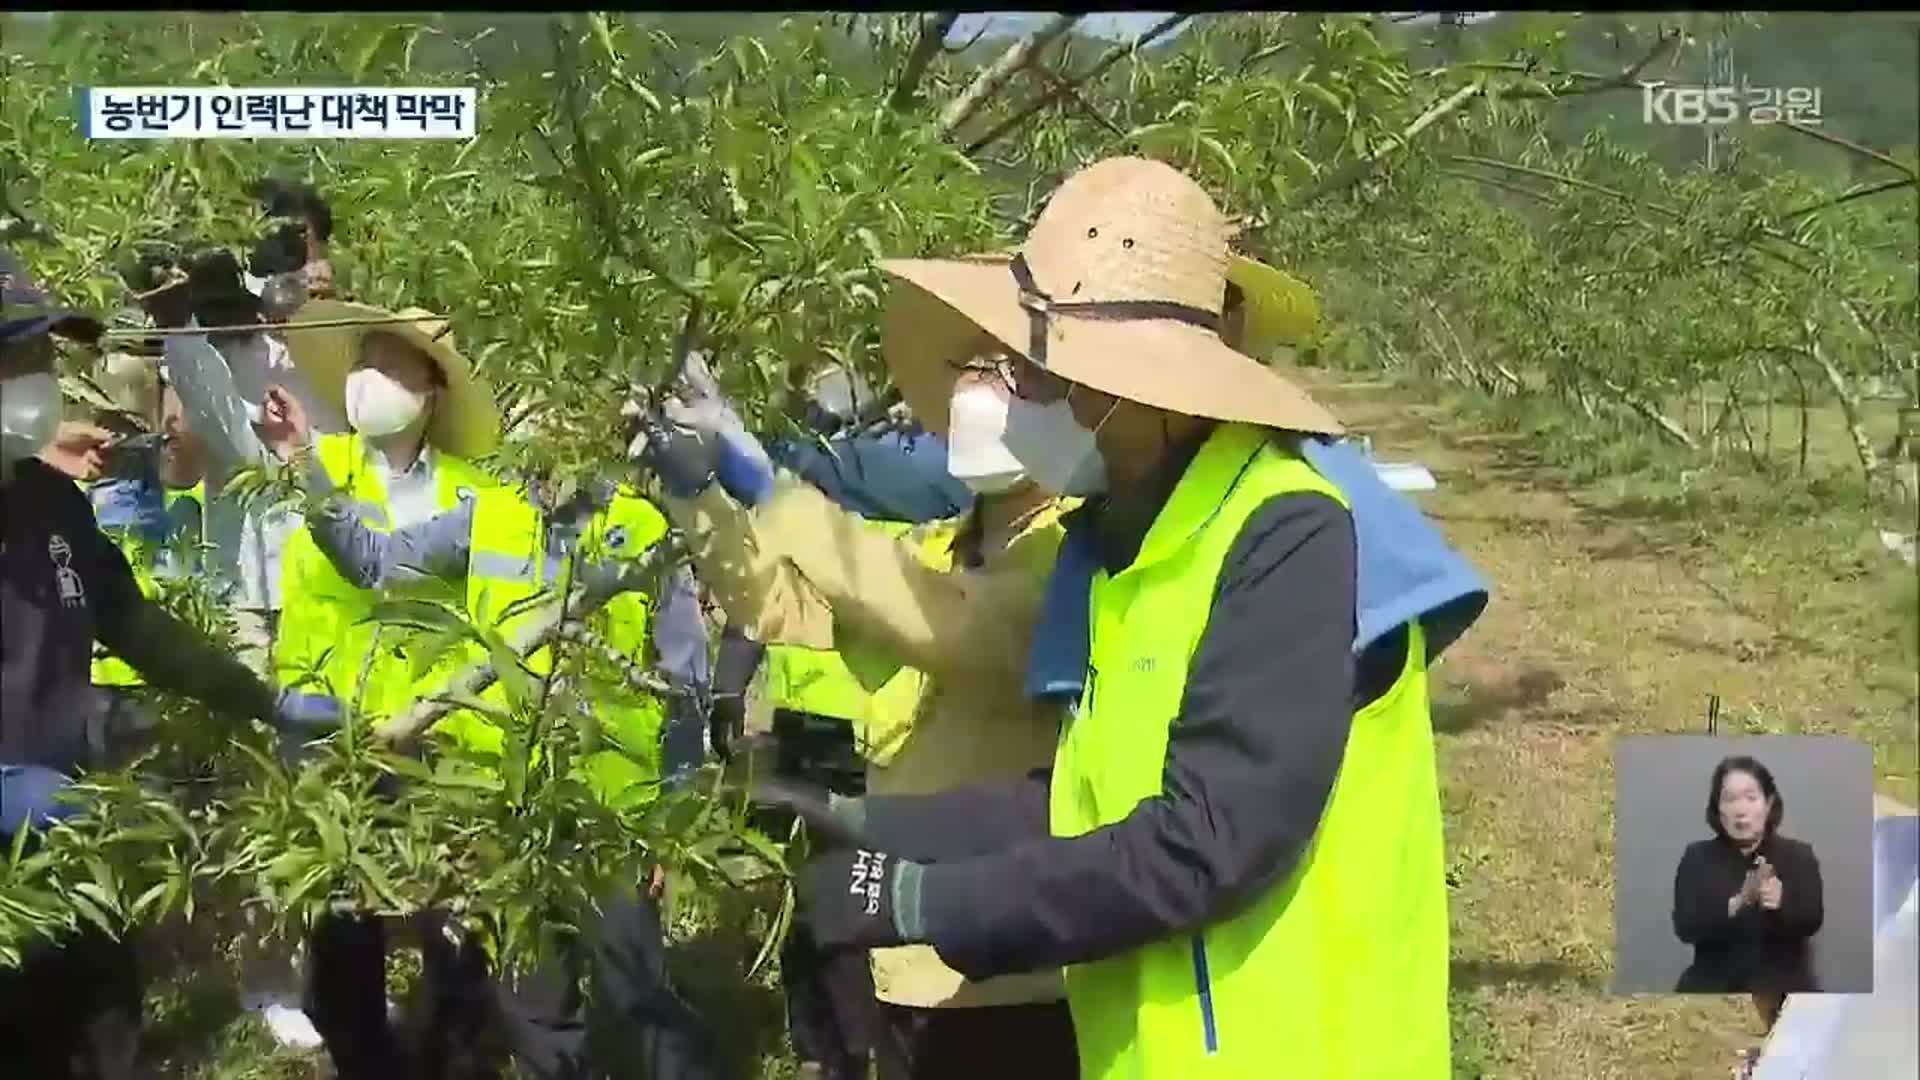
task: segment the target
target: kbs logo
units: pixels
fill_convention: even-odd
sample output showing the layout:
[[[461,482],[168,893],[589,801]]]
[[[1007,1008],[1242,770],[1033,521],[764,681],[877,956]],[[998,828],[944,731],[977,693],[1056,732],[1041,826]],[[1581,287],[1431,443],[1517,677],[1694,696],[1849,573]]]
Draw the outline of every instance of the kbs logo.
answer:
[[[1734,87],[1658,87],[1648,86],[1643,88],[1643,122],[1649,124],[1674,125],[1726,124],[1738,121],[1742,115],[1742,93]]]

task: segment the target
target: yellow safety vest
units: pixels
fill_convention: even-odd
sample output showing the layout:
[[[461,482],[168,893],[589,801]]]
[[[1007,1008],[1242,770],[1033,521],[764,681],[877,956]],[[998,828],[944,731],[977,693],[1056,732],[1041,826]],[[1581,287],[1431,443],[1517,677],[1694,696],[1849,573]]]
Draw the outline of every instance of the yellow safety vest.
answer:
[[[529,606],[504,622],[500,614],[544,590],[558,591],[562,582],[546,579],[544,530],[540,514],[525,499],[501,489],[482,496],[474,516],[466,590],[468,612],[475,622],[505,632],[537,606]],[[645,800],[658,776],[658,743],[665,707],[651,695],[637,694],[634,703],[604,707],[598,718],[608,747],[589,752],[576,763],[576,771],[601,802],[620,809]],[[577,548],[583,562],[638,559],[667,533],[667,521],[657,508],[629,488],[621,488],[608,506],[593,517]],[[645,663],[652,604],[642,592],[623,592],[588,619],[588,626],[611,648],[634,663]],[[505,743],[502,730],[471,710],[450,714],[435,729],[477,755],[499,757]],[[526,659],[527,668],[539,675],[551,671],[551,651],[542,649]],[[505,691],[497,682],[481,697],[505,706]],[[477,647],[465,659],[441,664],[436,675],[477,655]]]
[[[367,660],[378,627],[366,621],[381,594],[355,586],[341,576],[304,527],[290,535],[283,550],[281,571],[283,606],[273,652],[276,680],[291,686],[310,672],[319,676],[321,690],[351,703],[359,687],[359,708],[366,717],[385,717],[403,708],[416,697],[410,662],[390,647],[381,647]],[[338,492],[350,500],[360,522],[377,532],[392,532],[386,494],[378,473],[367,466],[367,448],[357,432],[321,435],[313,452]],[[434,463],[437,511],[448,511],[464,499],[477,499],[501,486],[491,476],[465,460],[438,453]],[[359,681],[363,663],[367,666],[364,685]]]
[[[115,541],[125,555],[142,594],[150,599],[159,592],[152,565],[155,554],[131,529],[104,529]],[[129,665],[96,642],[91,669],[91,681],[96,687],[136,688],[144,685],[144,679]],[[206,541],[206,516],[205,485],[203,481],[190,488],[167,490],[164,494],[164,504],[169,512],[180,499],[193,501],[199,509],[200,528],[194,542],[203,546]]]
[[[1442,823],[1428,702],[1424,639],[1412,626],[1405,668],[1387,693],[1355,714],[1336,785],[1313,840],[1295,871],[1237,914],[1194,933],[1066,970],[1083,1078],[1113,1080],[1297,1077],[1303,1080],[1441,1080],[1450,1075],[1447,999],[1448,929]],[[1190,660],[1207,626],[1214,587],[1224,556],[1250,514],[1273,496],[1318,491],[1347,505],[1341,493],[1302,459],[1276,445],[1267,430],[1229,423],[1210,436],[1152,526],[1134,563],[1117,575],[1096,574],[1090,595],[1091,673],[1077,712],[1062,731],[1051,784],[1051,826],[1055,835],[1075,836],[1123,819],[1140,801],[1161,794],[1169,726],[1178,714]]]

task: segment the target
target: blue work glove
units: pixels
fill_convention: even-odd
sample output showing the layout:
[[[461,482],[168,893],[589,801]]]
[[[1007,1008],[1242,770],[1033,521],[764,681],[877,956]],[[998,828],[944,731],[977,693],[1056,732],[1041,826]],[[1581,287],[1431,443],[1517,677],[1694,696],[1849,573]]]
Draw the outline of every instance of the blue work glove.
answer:
[[[67,776],[53,769],[32,765],[0,765],[0,836],[11,837],[25,828],[40,828],[49,822],[75,813],[81,808],[74,803],[54,798],[55,794],[68,786],[71,781]]]
[[[343,707],[337,699],[331,696],[285,688],[280,690],[275,703],[273,726],[284,734],[300,737],[309,737],[327,734],[337,729],[343,720]]]

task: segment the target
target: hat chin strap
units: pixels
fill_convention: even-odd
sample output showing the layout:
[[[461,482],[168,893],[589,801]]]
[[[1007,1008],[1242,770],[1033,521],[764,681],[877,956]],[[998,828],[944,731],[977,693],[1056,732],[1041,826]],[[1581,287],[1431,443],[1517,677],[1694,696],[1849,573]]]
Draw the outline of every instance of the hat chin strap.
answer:
[[[1140,300],[1116,301],[1058,302],[1037,286],[1024,254],[1016,254],[1010,261],[1010,269],[1018,288],[1021,306],[1029,312],[1031,325],[1028,359],[1042,368],[1047,367],[1048,325],[1054,313],[1107,321],[1173,320],[1220,333],[1222,326],[1219,313],[1172,301]]]

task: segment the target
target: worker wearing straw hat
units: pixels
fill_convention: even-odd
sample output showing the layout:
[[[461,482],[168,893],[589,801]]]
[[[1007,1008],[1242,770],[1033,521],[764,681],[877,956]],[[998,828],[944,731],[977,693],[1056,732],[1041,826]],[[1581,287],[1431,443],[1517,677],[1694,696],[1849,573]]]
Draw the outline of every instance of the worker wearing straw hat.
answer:
[[[647,448],[665,485],[684,489],[665,503],[695,542],[696,557],[728,613],[802,656],[833,643],[855,661],[851,666],[831,651],[802,678],[768,679],[769,695],[792,683],[818,702],[844,695],[865,700],[855,668],[878,684],[875,701],[901,699],[892,713],[869,707],[857,727],[870,791],[883,796],[951,789],[983,781],[1010,782],[1052,760],[1059,706],[1026,701],[1021,688],[1027,638],[1060,535],[1060,513],[1073,504],[1040,490],[995,439],[1008,411],[1007,393],[992,380],[941,372],[910,384],[905,401],[952,450],[917,445],[977,493],[971,509],[901,535],[870,518],[888,516],[882,503],[856,505],[867,521],[830,505],[838,484],[822,484],[819,493],[792,479],[764,498],[737,479],[755,472],[737,444],[751,439],[698,366],[681,381],[687,403],[669,411],[721,460],[676,481],[672,452]],[[882,1076],[926,1076],[1011,1070],[1030,1076],[1078,1074],[1063,986],[1055,972],[980,981],[964,978],[923,945],[873,951],[874,992],[881,1004],[877,1044]],[[1234,316],[1256,329],[1261,349],[1303,338],[1317,320],[1317,306],[1305,284],[1249,258],[1232,265]],[[965,329],[951,312],[895,303],[888,310],[881,337],[889,355],[915,350],[926,334]],[[846,805],[852,792],[826,789],[817,781],[782,775],[753,794],[817,822],[828,802]],[[956,818],[938,846],[965,849],[971,822]],[[879,471],[890,453],[906,459],[905,448],[873,446],[872,468]],[[732,500],[702,484],[707,471],[717,476]],[[855,444],[834,456],[857,460]]]
[[[350,432],[321,435],[314,445],[310,473],[343,499],[333,505],[373,529],[386,533],[416,525],[500,485],[473,461],[493,450],[501,424],[489,390],[454,343],[448,323],[423,309],[395,312],[340,301],[318,300],[305,305],[288,326],[288,352],[319,398],[346,416]],[[403,658],[380,649],[360,686],[362,659],[373,644],[373,628],[363,623],[375,594],[342,576],[310,533],[322,522],[311,522],[288,540],[281,558],[281,592],[300,601],[285,613],[274,648],[274,665],[285,679],[317,672],[346,699],[358,693],[362,708],[373,715],[390,712],[411,696],[412,681]],[[277,390],[270,392],[270,424],[281,425],[297,402]]]
[[[532,596],[565,580],[640,579],[627,570],[665,535],[665,521],[653,506],[612,484],[590,484],[561,506],[544,493],[537,508],[523,488],[493,480],[464,459],[490,450],[499,426],[483,384],[454,345],[444,321],[416,308],[393,315],[358,305],[314,300],[289,326],[290,349],[323,394],[338,394],[356,434],[319,438],[305,468],[307,489],[326,497],[310,516],[300,552],[287,554],[288,594],[306,596],[281,638],[286,665],[313,664],[312,651],[332,647],[322,675],[371,714],[390,716],[479,654],[476,645],[416,679],[402,656],[373,639],[373,629],[354,626],[374,596],[431,575],[464,583],[469,618],[506,631]],[[697,698],[705,631],[688,583],[681,579],[657,607],[640,592],[621,591],[588,624],[589,633],[629,663],[646,657],[651,629],[700,653],[659,665],[684,694],[670,704],[651,698],[603,708],[597,713],[610,746],[576,758],[576,776],[615,810],[631,809],[655,789],[660,770],[649,767],[668,712]],[[397,1052],[374,994],[350,990],[383,982],[378,936],[347,920],[330,920],[317,934],[328,946],[316,967],[310,1008],[344,1080],[374,1073]],[[564,994],[520,995],[501,987],[498,1003],[512,1022],[510,1042],[524,1065],[542,1075],[570,1075],[585,1047],[577,999]],[[656,973],[617,966],[601,972],[600,992],[641,1011],[625,1017],[632,1038],[682,1040],[696,1057],[711,1042],[688,1015],[644,1014]],[[595,929],[599,949],[644,951],[653,913],[637,897],[615,896]],[[441,719],[434,730],[472,756],[495,759],[503,752],[504,732],[472,710]],[[429,951],[447,955],[429,967],[462,983],[486,965],[469,941],[448,952],[443,942],[429,940]],[[275,388],[269,393],[287,452],[308,445],[298,401]],[[433,1023],[435,1041],[454,1047],[486,1018],[471,1010]],[[402,505],[410,457],[430,460],[438,495],[429,503],[418,490]],[[552,661],[544,651],[527,658],[537,672]],[[374,651],[364,686],[357,686],[369,647]],[[570,572],[562,566],[576,549],[584,560]],[[670,759],[660,763],[666,772],[693,766]],[[449,1000],[472,998],[470,989],[458,989]],[[315,614],[315,598],[336,608]]]
[[[889,321],[913,327],[887,359],[908,401],[933,399],[977,379],[1003,387],[1009,404],[1001,430],[983,433],[1047,491],[1089,500],[1069,519],[1028,654],[1027,693],[1069,705],[1048,776],[931,795],[871,796],[832,807],[858,842],[816,858],[801,874],[802,911],[822,945],[870,948],[924,942],[969,978],[1063,966],[1083,1077],[1295,1075],[1334,1078],[1448,1076],[1447,919],[1441,823],[1426,687],[1426,666],[1483,608],[1486,590],[1354,452],[1335,443],[1340,423],[1301,388],[1228,344],[1256,328],[1229,313],[1229,229],[1213,202],[1192,180],[1163,163],[1123,158],[1099,162],[1064,182],[1017,254],[883,263],[896,282]],[[955,821],[968,823],[968,850],[951,850]],[[1407,526],[1409,551],[1380,525]]]

